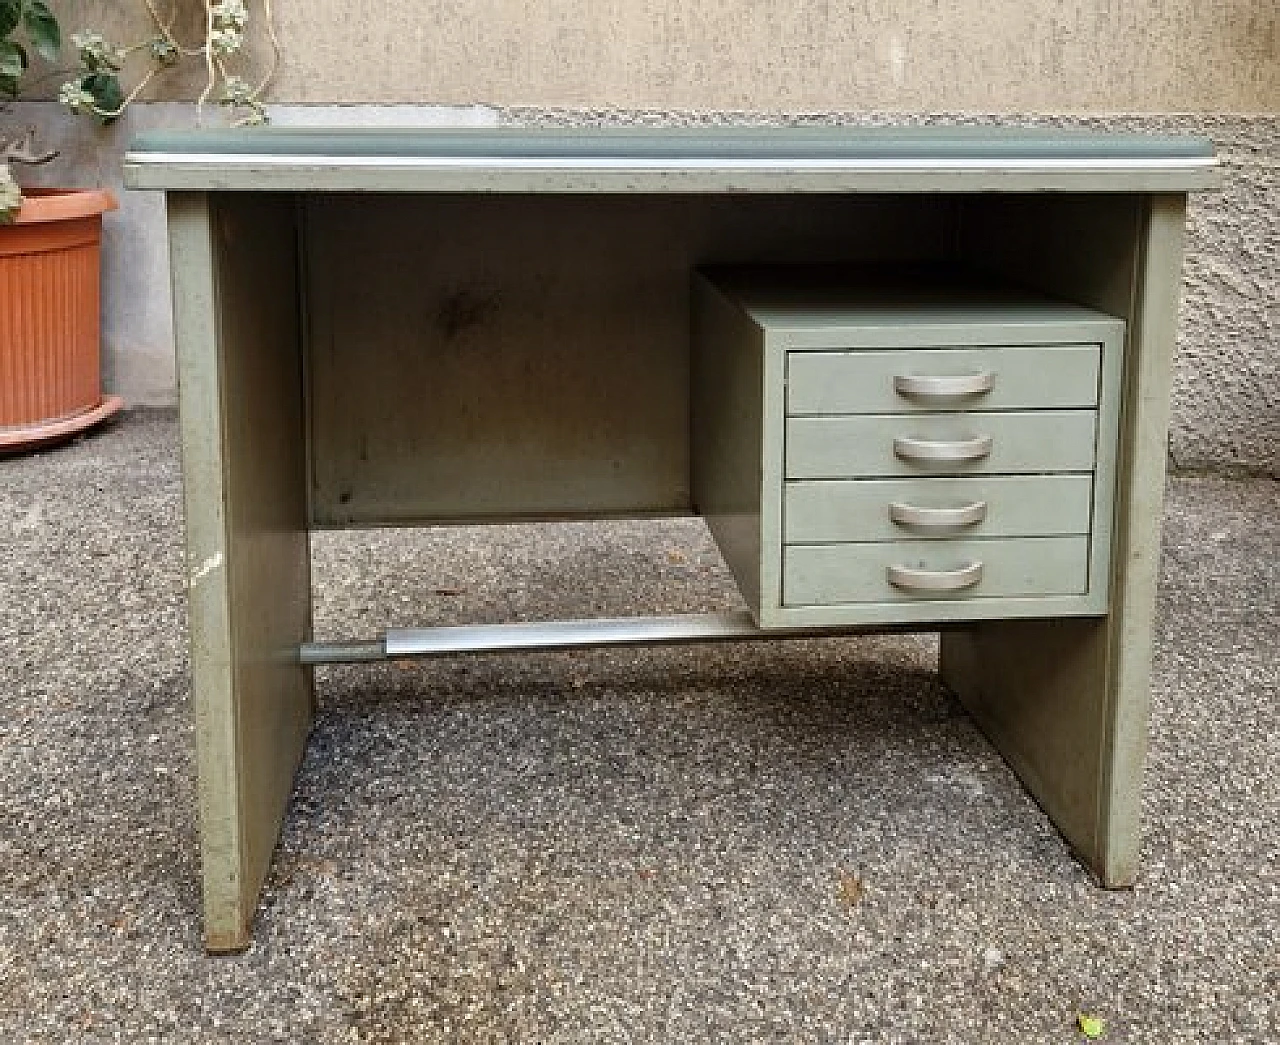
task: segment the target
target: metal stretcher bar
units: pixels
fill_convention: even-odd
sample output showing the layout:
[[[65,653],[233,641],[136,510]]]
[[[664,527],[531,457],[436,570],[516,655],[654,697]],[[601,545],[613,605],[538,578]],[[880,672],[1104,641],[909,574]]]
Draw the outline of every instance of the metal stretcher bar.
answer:
[[[720,613],[451,626],[388,630],[382,640],[311,642],[299,646],[299,661],[306,665],[360,662],[416,656],[438,656],[476,653],[685,644],[786,637],[818,636],[845,633],[849,629],[760,630],[748,611],[742,610]]]

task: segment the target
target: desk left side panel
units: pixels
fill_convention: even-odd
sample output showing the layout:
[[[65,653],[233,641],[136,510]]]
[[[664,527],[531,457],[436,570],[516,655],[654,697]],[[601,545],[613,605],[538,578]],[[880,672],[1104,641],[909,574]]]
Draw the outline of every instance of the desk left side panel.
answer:
[[[311,673],[297,662],[297,646],[311,637],[311,617],[296,206],[288,196],[171,193],[168,208],[179,382],[187,542],[192,681],[195,715],[206,948],[215,952],[242,950],[250,941],[251,923],[309,731],[313,704]]]

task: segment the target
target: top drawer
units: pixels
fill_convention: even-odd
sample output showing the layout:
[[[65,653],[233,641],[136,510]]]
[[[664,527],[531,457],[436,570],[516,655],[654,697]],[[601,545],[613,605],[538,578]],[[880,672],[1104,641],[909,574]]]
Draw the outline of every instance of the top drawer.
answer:
[[[898,350],[788,351],[786,412],[789,416],[951,410],[970,407],[986,410],[1042,408],[1090,408],[1098,405],[1101,348],[1097,343],[1052,345]]]

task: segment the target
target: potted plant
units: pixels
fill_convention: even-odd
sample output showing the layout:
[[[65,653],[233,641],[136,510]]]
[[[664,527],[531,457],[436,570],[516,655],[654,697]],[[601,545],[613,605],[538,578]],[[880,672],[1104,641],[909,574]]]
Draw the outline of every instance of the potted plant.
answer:
[[[0,453],[21,450],[71,436],[115,414],[123,405],[120,397],[101,395],[100,365],[99,280],[102,213],[117,206],[110,192],[98,190],[18,190],[10,164],[44,162],[53,156],[35,149],[31,131],[0,136],[0,268]],[[43,0],[0,0],[0,100],[13,99],[29,62],[27,47],[50,62],[57,58],[62,38],[57,20]]]
[[[47,162],[55,154],[38,150],[30,128],[6,132],[0,122],[0,455],[74,436],[120,411],[121,397],[102,394],[100,356],[100,269],[102,214],[117,207],[111,192],[98,189],[19,189],[13,166]],[[154,33],[134,45],[118,46],[94,31],[72,35],[78,66],[59,92],[59,100],[71,111],[108,123],[118,118],[155,77],[185,58],[200,59],[209,73],[199,104],[212,99],[236,112],[238,124],[266,122],[260,97],[274,74],[280,49],[269,17],[265,19],[271,54],[270,69],[255,87],[234,72],[232,63],[241,53],[249,20],[244,0],[204,0],[204,40],[186,45],[174,34],[178,3],[165,15],[151,0],[144,0]],[[15,99],[34,56],[55,64],[63,46],[59,20],[45,0],[0,0],[0,107]],[[121,81],[134,71],[133,86],[126,92]]]

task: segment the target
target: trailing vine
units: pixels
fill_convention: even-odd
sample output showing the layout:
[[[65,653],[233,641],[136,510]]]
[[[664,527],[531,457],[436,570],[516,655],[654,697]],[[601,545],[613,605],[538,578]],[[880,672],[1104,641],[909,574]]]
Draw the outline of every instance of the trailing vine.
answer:
[[[280,42],[275,28],[272,0],[166,0],[139,0],[146,8],[151,30],[142,40],[126,43],[109,40],[100,32],[85,29],[69,36],[77,61],[58,91],[58,99],[70,112],[108,123],[118,119],[155,79],[186,61],[201,63],[206,79],[197,99],[201,112],[210,102],[227,108],[233,125],[261,124],[268,118],[261,98],[274,78],[280,59]],[[17,97],[34,55],[55,67],[63,52],[63,33],[59,19],[47,0],[0,0],[0,106]],[[0,134],[0,222],[11,220],[21,203],[20,193],[9,164],[45,162],[54,155],[34,149],[30,128],[12,135]],[[243,71],[247,39],[260,26],[270,50],[267,68],[256,80],[249,81]],[[175,27],[193,3],[202,9],[203,38],[183,40]]]

